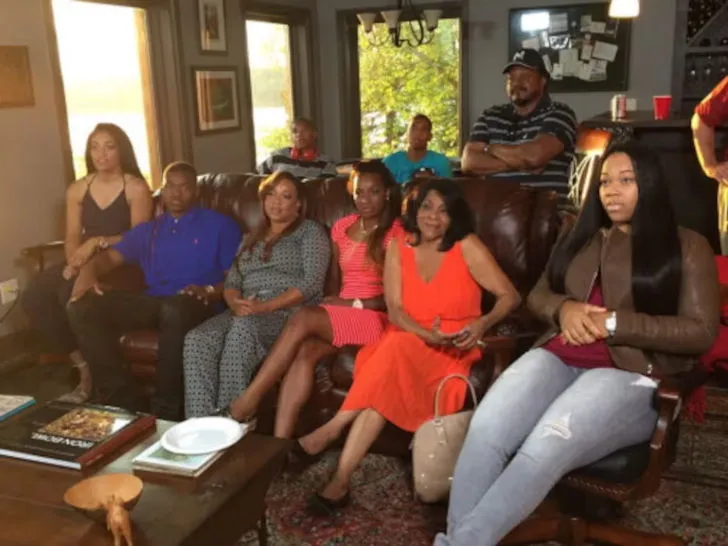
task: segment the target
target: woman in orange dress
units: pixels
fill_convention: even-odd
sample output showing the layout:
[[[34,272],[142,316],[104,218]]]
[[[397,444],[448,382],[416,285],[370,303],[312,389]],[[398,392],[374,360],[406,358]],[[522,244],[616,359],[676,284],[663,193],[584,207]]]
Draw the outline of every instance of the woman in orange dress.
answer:
[[[331,514],[349,502],[349,484],[351,476],[387,422],[411,432],[433,417],[435,391],[444,377],[453,373],[468,375],[470,368],[480,357],[478,342],[486,331],[507,315],[520,301],[519,295],[485,246],[474,233],[471,214],[463,195],[456,184],[447,180],[433,180],[423,184],[407,220],[410,236],[400,238],[388,248],[385,264],[384,280],[385,298],[391,323],[381,340],[362,349],[356,360],[353,384],[339,412],[326,424],[300,440],[294,451],[305,459],[319,454],[353,422],[334,477],[324,489],[311,498],[309,509],[320,514]],[[466,386],[463,382],[451,381],[444,386],[441,397],[441,410],[445,413],[453,413],[463,408]],[[496,296],[496,302],[491,311],[482,317],[480,307],[482,288]]]

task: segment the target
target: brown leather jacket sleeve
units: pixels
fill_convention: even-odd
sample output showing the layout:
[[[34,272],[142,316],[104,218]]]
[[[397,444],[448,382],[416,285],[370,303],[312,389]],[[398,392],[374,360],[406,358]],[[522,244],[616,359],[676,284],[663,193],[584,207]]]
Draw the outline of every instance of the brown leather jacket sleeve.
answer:
[[[665,353],[699,355],[710,349],[717,335],[720,311],[720,294],[716,267],[712,250],[706,240],[697,233],[682,231],[682,283],[677,316],[656,316],[625,310],[617,310],[617,327],[614,337],[609,340],[609,344],[631,346],[637,348]]]
[[[530,311],[538,318],[542,321],[554,327],[558,327],[558,312],[562,304],[570,298],[566,295],[556,293],[551,290],[548,278],[548,266],[537,283],[527,297],[527,305]]]

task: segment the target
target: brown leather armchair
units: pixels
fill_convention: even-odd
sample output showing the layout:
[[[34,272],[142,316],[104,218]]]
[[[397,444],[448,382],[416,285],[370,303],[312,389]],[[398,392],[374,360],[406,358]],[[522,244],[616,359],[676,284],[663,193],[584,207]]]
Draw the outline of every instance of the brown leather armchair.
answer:
[[[501,266],[524,297],[535,283],[547,260],[559,229],[555,194],[522,188],[512,183],[474,178],[464,178],[455,180],[463,189],[474,213],[477,233],[488,246]],[[201,191],[201,204],[236,217],[245,231],[252,229],[260,219],[260,208],[257,199],[257,188],[262,176],[242,174],[208,174],[200,176],[198,181]],[[317,371],[317,380],[312,397],[303,412],[299,432],[304,433],[326,422],[340,406],[351,384],[356,348],[348,347],[320,362]],[[510,362],[513,351],[520,352],[529,346],[542,326],[524,309],[520,309],[492,333],[483,361],[473,367],[472,378],[480,397],[491,381],[494,369],[504,367]],[[355,210],[344,178],[310,180],[305,183],[308,217],[330,228],[337,219]],[[133,373],[147,394],[153,393],[158,338],[154,331],[130,332],[122,337],[121,344]],[[407,455],[410,435],[390,426],[375,446],[376,451]],[[275,392],[271,394],[259,413],[259,429],[271,430]],[[492,305],[492,298],[485,294],[482,304],[485,311]]]

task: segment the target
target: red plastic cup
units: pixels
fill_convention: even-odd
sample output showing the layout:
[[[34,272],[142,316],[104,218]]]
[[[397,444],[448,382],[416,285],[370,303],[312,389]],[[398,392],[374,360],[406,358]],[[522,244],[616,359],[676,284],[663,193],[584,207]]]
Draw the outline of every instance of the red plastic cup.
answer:
[[[654,118],[657,120],[664,120],[669,118],[671,109],[672,99],[672,95],[663,95],[659,96],[654,96],[653,98]]]

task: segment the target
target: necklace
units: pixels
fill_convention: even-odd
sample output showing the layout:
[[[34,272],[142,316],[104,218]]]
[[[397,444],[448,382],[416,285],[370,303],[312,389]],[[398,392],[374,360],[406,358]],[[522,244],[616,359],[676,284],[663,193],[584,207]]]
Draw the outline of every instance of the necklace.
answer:
[[[369,230],[365,229],[363,219],[361,216],[359,219],[359,224],[360,230],[363,234],[365,238],[368,237],[378,228],[378,224],[377,224],[370,229]]]

